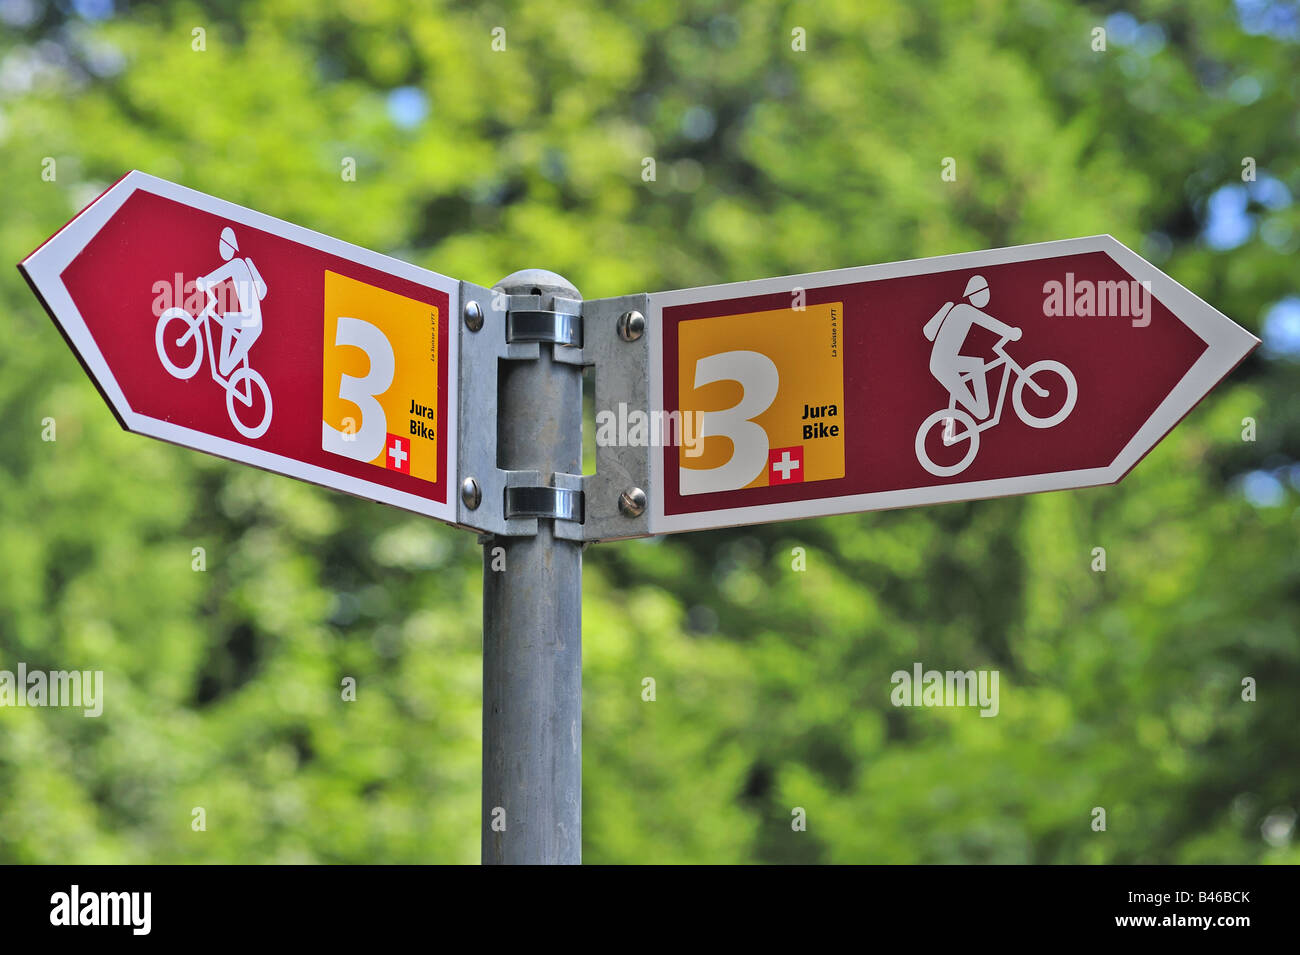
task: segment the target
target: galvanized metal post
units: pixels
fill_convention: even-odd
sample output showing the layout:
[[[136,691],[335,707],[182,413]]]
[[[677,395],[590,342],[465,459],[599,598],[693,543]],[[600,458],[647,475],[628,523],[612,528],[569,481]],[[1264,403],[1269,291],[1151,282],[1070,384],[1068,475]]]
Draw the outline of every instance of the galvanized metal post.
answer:
[[[553,520],[540,519],[536,536],[494,536],[484,542],[483,649],[483,804],[482,861],[486,864],[577,864],[581,862],[581,542],[555,537]],[[499,362],[498,466],[506,470],[537,470],[545,486],[558,474],[582,474],[582,367],[553,360],[552,346],[542,345],[538,359]],[[531,270],[510,275],[495,287],[510,295],[555,295],[577,300],[579,292],[554,273]]]

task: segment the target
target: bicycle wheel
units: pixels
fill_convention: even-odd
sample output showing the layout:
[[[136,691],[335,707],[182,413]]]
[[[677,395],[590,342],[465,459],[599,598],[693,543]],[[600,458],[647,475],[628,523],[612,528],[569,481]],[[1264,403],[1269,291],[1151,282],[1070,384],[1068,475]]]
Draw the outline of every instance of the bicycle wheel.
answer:
[[[974,459],[978,450],[980,440],[978,427],[972,416],[961,409],[945,408],[935,412],[926,418],[918,430],[915,441],[915,450],[919,463],[931,474],[940,477],[954,476],[967,468]],[[952,448],[966,441],[967,445],[957,463],[943,464],[935,462],[929,452],[927,445],[930,434],[936,424],[943,429],[938,440],[942,448]]]
[[[227,409],[231,422],[240,433],[250,439],[260,438],[269,427],[272,415],[272,402],[268,386],[262,376],[257,372],[245,365],[234,372],[227,381]],[[240,416],[239,407],[252,419],[257,420],[257,424],[247,424]],[[263,410],[259,421],[257,418],[257,409],[259,405],[259,396]]]
[[[158,320],[155,332],[155,341],[157,353],[164,368],[173,376],[182,380],[191,378],[199,368],[203,357],[203,341],[198,331],[199,323],[189,312],[182,308],[174,307],[163,311]],[[188,364],[173,362],[168,351],[168,343],[181,350],[182,358],[187,347],[186,338],[192,339],[194,352]],[[174,320],[182,320],[184,328],[174,325]]]
[[[1060,362],[1052,360],[1041,360],[1026,367],[1023,374],[1018,378],[1012,392],[1013,405],[1019,418],[1027,425],[1040,429],[1053,427],[1066,419],[1072,411],[1077,401],[1077,382],[1069,368]],[[1032,413],[1025,408],[1024,391],[1032,380],[1036,388],[1034,395],[1041,400],[1049,397],[1062,396],[1060,407],[1054,412],[1045,416]],[[1038,390],[1044,392],[1040,396]]]

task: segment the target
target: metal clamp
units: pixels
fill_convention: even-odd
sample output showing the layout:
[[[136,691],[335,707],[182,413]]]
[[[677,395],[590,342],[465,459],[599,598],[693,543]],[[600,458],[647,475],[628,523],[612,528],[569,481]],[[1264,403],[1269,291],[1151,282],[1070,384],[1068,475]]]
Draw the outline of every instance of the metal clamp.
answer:
[[[546,343],[577,348],[583,348],[583,329],[581,315],[567,312],[538,310],[510,310],[506,317],[506,343]]]
[[[507,486],[504,491],[504,512],[506,520],[522,518],[564,520],[581,523],[583,519],[583,491],[568,488],[539,486]]]

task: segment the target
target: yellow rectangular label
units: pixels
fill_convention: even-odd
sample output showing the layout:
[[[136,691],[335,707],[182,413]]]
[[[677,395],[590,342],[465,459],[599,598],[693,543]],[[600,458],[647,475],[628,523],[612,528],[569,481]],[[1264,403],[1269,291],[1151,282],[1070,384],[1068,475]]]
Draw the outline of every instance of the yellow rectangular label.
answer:
[[[844,407],[842,302],[689,320],[679,323],[679,406],[685,418],[697,423],[698,442],[684,441],[679,451],[681,493],[685,495],[843,478],[845,471],[845,412]]]
[[[429,481],[437,481],[437,443],[440,438],[438,415],[438,309],[434,306],[326,270],[324,293],[324,344],[322,414],[322,446],[325,450]]]

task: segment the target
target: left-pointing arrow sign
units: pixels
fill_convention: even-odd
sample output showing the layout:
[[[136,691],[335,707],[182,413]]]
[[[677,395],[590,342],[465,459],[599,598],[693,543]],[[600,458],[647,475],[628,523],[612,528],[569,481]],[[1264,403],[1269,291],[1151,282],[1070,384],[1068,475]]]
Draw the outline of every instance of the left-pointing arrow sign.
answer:
[[[18,265],[125,429],[449,521],[457,514],[448,476],[456,474],[457,350],[451,341],[460,290],[457,281],[142,173],[130,172]]]

